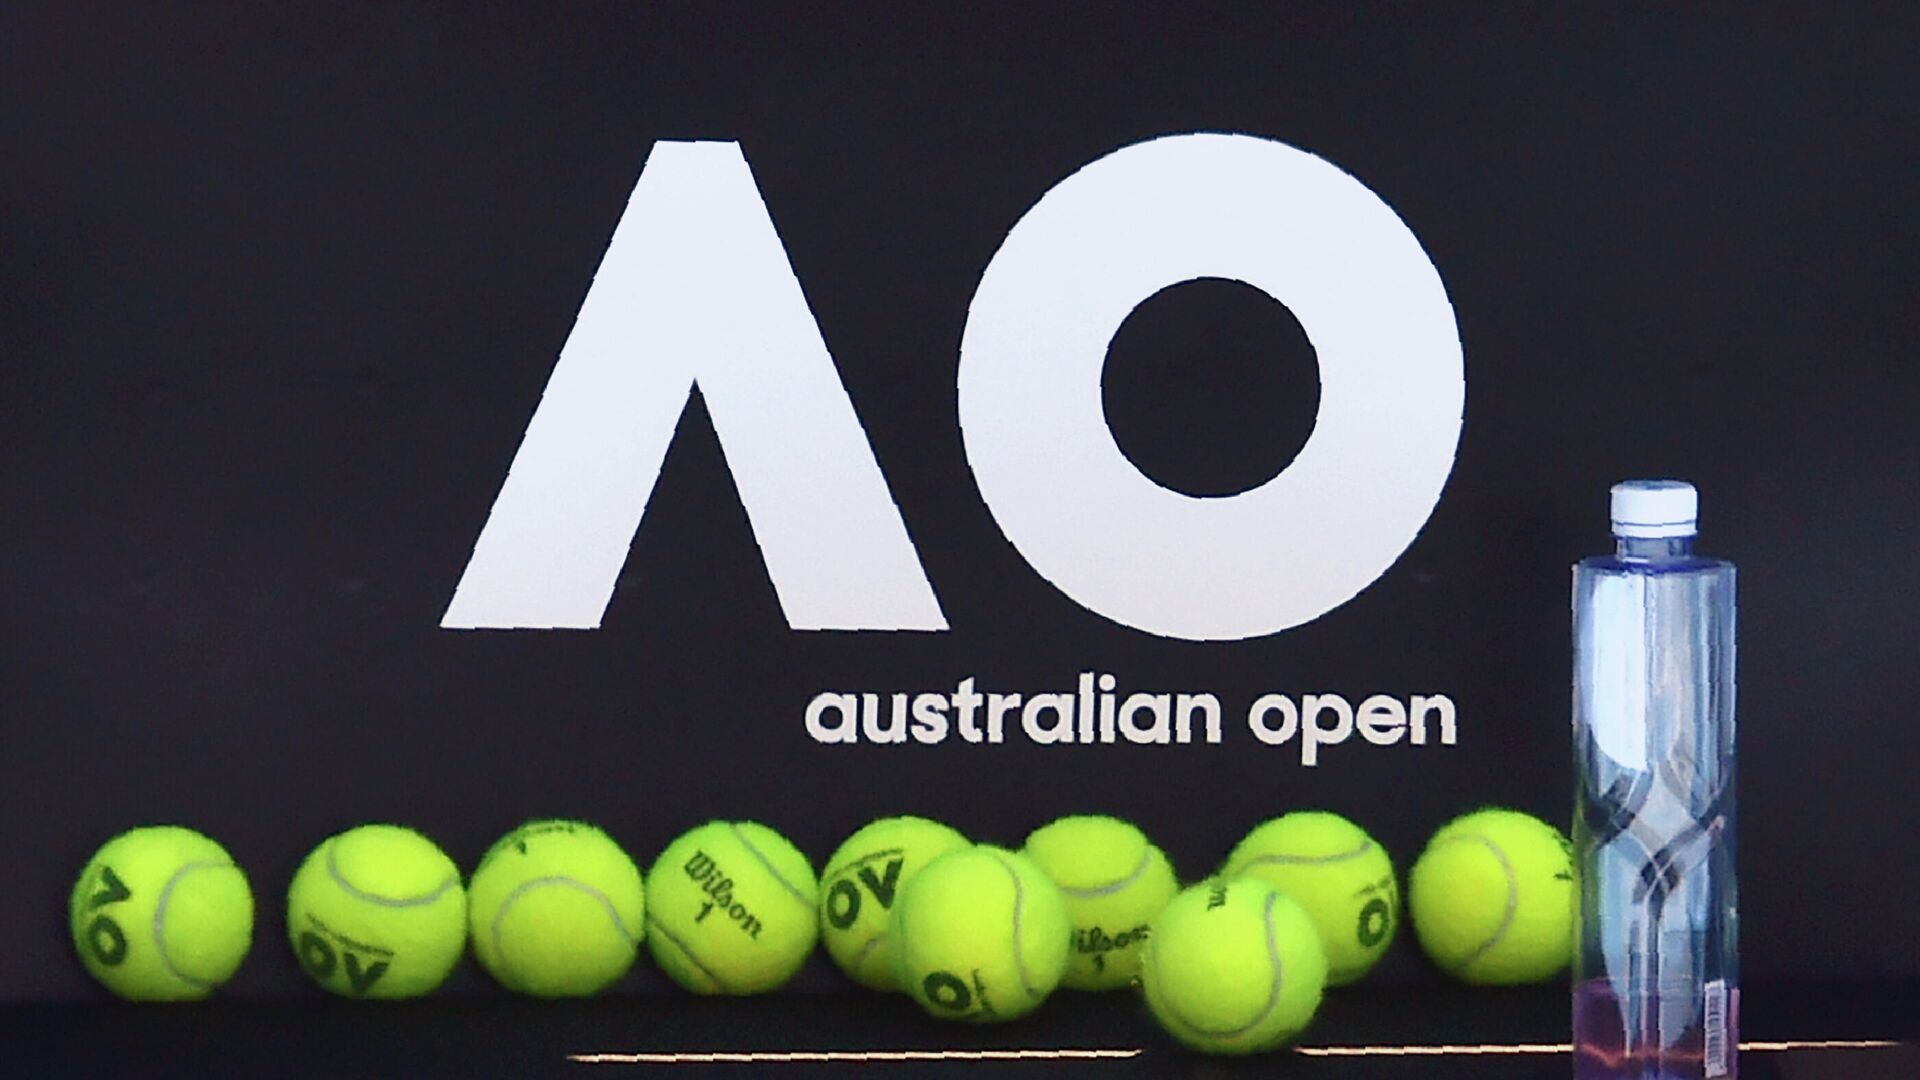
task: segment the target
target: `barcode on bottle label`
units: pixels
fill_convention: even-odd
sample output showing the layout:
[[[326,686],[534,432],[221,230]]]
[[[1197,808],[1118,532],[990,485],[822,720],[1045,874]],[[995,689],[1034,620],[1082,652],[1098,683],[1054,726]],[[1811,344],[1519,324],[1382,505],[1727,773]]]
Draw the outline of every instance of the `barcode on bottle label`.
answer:
[[[1723,979],[1708,982],[1704,989],[1704,1076],[1708,1078],[1728,1076],[1729,1041],[1727,1008],[1728,1004],[1727,984]]]

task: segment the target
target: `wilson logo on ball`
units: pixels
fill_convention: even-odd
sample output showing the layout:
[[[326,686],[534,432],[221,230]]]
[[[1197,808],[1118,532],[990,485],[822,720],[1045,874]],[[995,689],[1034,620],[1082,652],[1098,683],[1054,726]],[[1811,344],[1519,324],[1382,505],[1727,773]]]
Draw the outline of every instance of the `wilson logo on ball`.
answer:
[[[716,909],[731,919],[751,937],[758,938],[763,928],[762,922],[733,894],[734,880],[723,872],[715,860],[703,851],[696,851],[683,868],[690,879],[696,882],[711,899],[703,904],[694,922],[701,922]]]

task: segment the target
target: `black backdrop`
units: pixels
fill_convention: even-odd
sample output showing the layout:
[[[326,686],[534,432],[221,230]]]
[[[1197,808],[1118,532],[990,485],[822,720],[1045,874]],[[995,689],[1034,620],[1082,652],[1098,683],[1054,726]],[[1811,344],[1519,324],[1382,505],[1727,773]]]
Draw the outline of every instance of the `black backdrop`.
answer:
[[[401,8],[160,9],[56,4],[0,12],[0,607],[5,851],[0,997],[63,998],[92,993],[62,936],[65,890],[94,844],[132,823],[178,820],[221,838],[250,872],[263,909],[255,952],[232,989],[261,997],[307,992],[280,936],[284,883],[309,845],[361,819],[413,822],[468,866],[494,836],[531,814],[599,819],[642,859],[706,816],[761,818],[818,858],[867,817],[916,810],[1004,843],[1059,813],[1100,808],[1133,817],[1197,877],[1258,819],[1295,807],[1333,807],[1370,826],[1403,864],[1445,816],[1488,801],[1567,818],[1567,564],[1605,546],[1605,487],[1623,475],[1681,474],[1702,488],[1706,546],[1741,563],[1744,955],[1752,979],[1920,977],[1920,869],[1913,792],[1920,370],[1916,370],[1914,17],[1868,6],[1815,14],[1379,10],[967,9],[574,7],[536,14]],[[1232,644],[1162,640],[1086,612],[1035,575],[1001,535],[971,479],[956,423],[954,370],[969,297],[1002,237],[1043,192],[1087,162],[1139,139],[1192,130],[1245,131],[1313,151],[1357,176],[1397,211],[1431,254],[1457,311],[1468,402],[1456,466],[1431,521],[1396,566],[1352,602],[1297,630]],[[947,634],[813,633],[788,630],[702,406],[685,415],[601,630],[454,633],[437,627],[643,161],[656,139],[740,142],[948,619]],[[1107,408],[1128,454],[1168,486],[1235,491],[1278,471],[1304,438],[1313,410],[1293,406],[1294,431],[1258,427],[1258,401],[1313,399],[1312,354],[1276,304],[1198,285],[1142,306],[1110,358]],[[1221,746],[820,746],[805,736],[801,709],[819,690],[1069,689],[1083,669],[1116,673],[1124,689],[1211,690],[1228,712]],[[1235,710],[1268,691],[1450,695],[1460,708],[1458,746],[1332,747],[1316,769],[1249,740]],[[1405,941],[1377,979],[1433,979]]]

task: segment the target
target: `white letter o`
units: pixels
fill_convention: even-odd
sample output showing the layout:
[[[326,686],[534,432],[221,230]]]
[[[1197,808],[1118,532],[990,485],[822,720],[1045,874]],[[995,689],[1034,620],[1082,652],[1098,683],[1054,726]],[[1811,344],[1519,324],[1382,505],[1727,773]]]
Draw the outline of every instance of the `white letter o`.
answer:
[[[1428,520],[1454,463],[1464,400],[1463,364],[1456,322],[1439,274],[1413,234],[1379,196],[1326,160],[1276,141],[1233,134],[1185,134],[1133,144],[1090,163],[1051,189],[1015,225],[985,271],[970,307],[960,351],[958,409],[966,453],[983,498],[1006,537],[1039,574],[1087,609],[1150,634],[1193,640],[1233,640],[1267,635],[1309,622],[1349,600],[1387,571]],[[1108,345],[1136,305],[1170,285],[1203,277],[1240,280],[1288,306],[1317,352],[1322,396],[1313,432],[1293,462],[1265,484],[1231,497],[1199,498],[1165,489],[1138,471],[1120,450],[1105,420],[1099,385]]]

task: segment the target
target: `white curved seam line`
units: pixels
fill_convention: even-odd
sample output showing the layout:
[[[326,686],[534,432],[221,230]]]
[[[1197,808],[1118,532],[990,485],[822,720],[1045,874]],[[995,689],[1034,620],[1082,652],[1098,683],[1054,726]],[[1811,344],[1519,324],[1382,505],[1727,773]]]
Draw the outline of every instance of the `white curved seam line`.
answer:
[[[1373,841],[1364,841],[1359,847],[1350,851],[1320,856],[1295,855],[1282,853],[1266,854],[1251,859],[1242,865],[1242,871],[1249,867],[1260,865],[1325,865],[1357,858],[1367,854],[1374,846]]]
[[[445,880],[430,893],[408,898],[394,898],[367,892],[355,886],[347,880],[338,867],[335,857],[336,845],[330,841],[327,847],[325,863],[329,875],[335,884],[355,899],[385,907],[400,908],[426,905],[435,902],[450,888],[458,884],[458,872]]]
[[[680,938],[651,916],[647,916],[646,921],[656,935],[663,938],[675,946],[693,967],[698,970],[710,980],[719,992],[732,993],[725,983],[709,968],[697,956]]]
[[[188,975],[177,968],[167,950],[164,938],[164,922],[167,909],[176,886],[186,874],[197,869],[218,868],[232,864],[207,861],[188,862],[174,872],[163,887],[155,908],[152,924],[153,936],[157,952],[168,973],[181,981],[198,988],[212,988],[213,982]]]
[[[887,936],[885,932],[881,932],[868,939],[854,958],[851,965],[855,971],[863,971],[871,953],[876,949]]]
[[[1030,998],[1044,997],[1035,987],[1028,971],[1024,956],[1022,918],[1024,903],[1024,887],[1014,866],[998,853],[990,853],[992,858],[1004,868],[1013,882],[1014,894],[1012,921],[1014,958],[1024,990]]]
[[[549,876],[527,880],[516,887],[502,900],[491,924],[490,933],[496,953],[504,958],[506,951],[501,936],[503,923],[513,903],[529,890],[549,885],[563,885],[582,892],[594,899],[603,907],[618,933],[630,943],[637,945],[639,939],[627,929],[611,899],[600,890],[576,879],[564,876]]]
[[[1511,928],[1517,917],[1519,883],[1513,866],[1503,850],[1486,837],[1477,835],[1452,837],[1452,842],[1476,842],[1486,847],[1495,857],[1501,866],[1507,882],[1506,907],[1499,925],[1489,939],[1460,961],[1459,966],[1464,970],[1483,958],[1499,945]]]
[[[891,856],[904,856],[905,852],[903,847],[893,847],[870,852],[831,866],[823,870],[821,877],[822,884],[842,879],[856,869],[874,861]]]
[[[1272,919],[1274,906],[1280,894],[1272,893],[1267,896],[1263,909],[1263,921],[1266,943],[1273,974],[1267,1000],[1253,1018],[1245,1024],[1231,1029],[1210,1028],[1193,1022],[1189,1017],[1174,1010],[1181,1024],[1194,1032],[1208,1037],[1229,1040],[1238,1038],[1256,1029],[1278,1005],[1283,985],[1283,969]]]
[[[792,895],[795,900],[812,912],[814,905],[796,885],[790,882],[775,868],[766,855],[759,850],[739,827],[738,823],[729,822],[728,826],[736,838],[776,881]]]
[[[1140,861],[1130,873],[1123,878],[1101,886],[1077,887],[1061,886],[1061,891],[1069,896],[1082,899],[1091,899],[1114,894],[1128,888],[1142,878],[1151,865],[1153,852],[1150,847],[1143,851]]]

